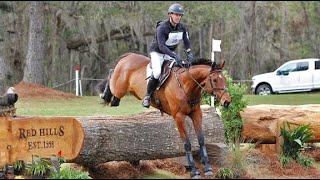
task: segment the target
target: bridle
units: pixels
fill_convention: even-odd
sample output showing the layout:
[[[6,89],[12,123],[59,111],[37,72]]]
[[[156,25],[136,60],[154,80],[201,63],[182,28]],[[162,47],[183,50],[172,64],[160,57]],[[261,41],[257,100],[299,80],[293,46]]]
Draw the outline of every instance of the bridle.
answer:
[[[213,91],[223,91],[221,95],[222,98],[227,91],[228,93],[228,89],[226,87],[222,88],[218,88],[213,86],[213,81],[212,83],[213,79],[212,81],[211,77],[209,73],[209,77],[210,79],[209,80],[211,88]],[[217,96],[216,95],[212,93],[213,96]],[[221,73],[221,70],[217,70],[220,71]]]
[[[208,75],[210,84],[212,91],[213,91],[211,95],[216,96],[213,92],[216,91],[223,91],[222,95],[220,96],[223,97],[223,95],[227,92],[227,88],[223,87],[225,88],[219,88],[214,86],[213,83],[214,83],[210,75],[212,71],[212,70],[210,70]],[[195,80],[188,70],[187,71],[188,75],[190,76],[192,80],[196,83],[198,87],[204,91],[205,91],[205,88],[199,83]],[[221,70],[213,70],[215,72],[221,72]]]

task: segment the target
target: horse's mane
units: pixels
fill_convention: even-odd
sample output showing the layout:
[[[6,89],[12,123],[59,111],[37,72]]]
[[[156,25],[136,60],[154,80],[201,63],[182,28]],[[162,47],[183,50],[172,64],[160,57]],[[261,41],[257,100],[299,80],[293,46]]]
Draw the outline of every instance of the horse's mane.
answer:
[[[209,67],[212,63],[210,59],[203,58],[200,58],[196,59],[196,61],[192,62],[192,65],[209,65]]]

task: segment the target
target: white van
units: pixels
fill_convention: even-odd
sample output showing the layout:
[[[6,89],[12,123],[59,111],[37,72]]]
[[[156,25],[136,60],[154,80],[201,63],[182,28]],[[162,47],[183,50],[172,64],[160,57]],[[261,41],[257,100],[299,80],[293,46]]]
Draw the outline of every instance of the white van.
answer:
[[[320,89],[320,59],[314,58],[307,59],[303,59],[288,61],[273,72],[269,73],[261,74],[253,76],[252,79],[253,83],[251,87],[252,91],[256,94],[263,95],[268,95],[272,93],[282,93],[295,92],[310,91],[316,89]]]

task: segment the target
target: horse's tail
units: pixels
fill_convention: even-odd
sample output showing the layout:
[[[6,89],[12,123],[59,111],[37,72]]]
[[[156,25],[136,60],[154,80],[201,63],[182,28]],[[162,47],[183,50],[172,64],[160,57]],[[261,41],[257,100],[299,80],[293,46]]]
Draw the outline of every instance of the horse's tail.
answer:
[[[110,89],[110,82],[108,77],[107,79],[103,80],[98,86],[100,94],[100,98],[104,100],[104,105],[109,105],[109,103],[110,103],[113,96],[113,95]]]

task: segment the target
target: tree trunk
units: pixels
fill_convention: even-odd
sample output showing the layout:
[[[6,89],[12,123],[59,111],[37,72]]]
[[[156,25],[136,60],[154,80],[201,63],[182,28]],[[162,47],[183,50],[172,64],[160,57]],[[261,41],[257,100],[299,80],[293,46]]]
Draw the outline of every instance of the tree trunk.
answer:
[[[123,161],[136,162],[140,160],[148,160],[175,157],[185,155],[184,146],[180,138],[176,124],[172,117],[165,114],[162,117],[158,110],[152,110],[147,112],[130,116],[112,116],[100,118],[77,118],[84,128],[85,136],[83,148],[74,162],[87,166],[91,166],[110,161]],[[203,127],[206,143],[224,143],[224,131],[223,124],[219,117],[215,112],[214,108],[210,107],[202,108],[203,112]],[[190,119],[186,119],[186,129],[188,130],[193,152],[197,151],[199,148],[198,142]]]
[[[0,56],[0,94],[3,94],[5,91],[7,87],[7,79],[9,78],[7,78],[10,72],[10,63],[4,58]]]
[[[204,57],[204,41],[203,32],[202,28],[200,29],[199,30],[199,46],[200,52],[199,57]]]
[[[26,58],[26,65],[24,70],[24,74],[23,81],[30,83],[44,84],[45,80],[44,71],[45,52],[45,48],[44,27],[44,2],[39,2],[35,1],[30,3],[30,12],[29,35],[28,50]]]
[[[287,31],[287,25],[286,25],[288,20],[287,19],[288,10],[287,9],[287,2],[283,1],[285,2],[282,2],[282,11],[281,28],[281,46],[279,51],[280,53],[280,58],[281,62],[285,62],[288,58],[289,56],[288,52],[289,52],[288,48],[289,42],[288,44],[288,39],[289,35]]]
[[[288,106],[270,105],[267,106],[263,105],[259,105],[246,108],[242,113],[241,111],[241,116],[244,122],[242,132],[241,134],[242,138],[248,142],[259,142],[263,144],[273,144],[278,143],[280,134],[280,127],[283,127],[283,123],[286,121],[293,124],[291,128],[298,125],[305,125],[309,124],[314,136],[310,142],[320,142],[320,129],[319,125],[320,113],[320,105],[314,105]]]
[[[247,77],[252,77],[252,76],[255,72],[255,67],[254,69],[257,60],[256,45],[257,47],[256,28],[256,3],[257,2],[253,1],[251,3],[251,10],[252,10],[250,19],[251,25],[251,41],[249,45],[250,53],[249,57],[250,61],[247,65],[248,65],[249,69],[249,73]]]

